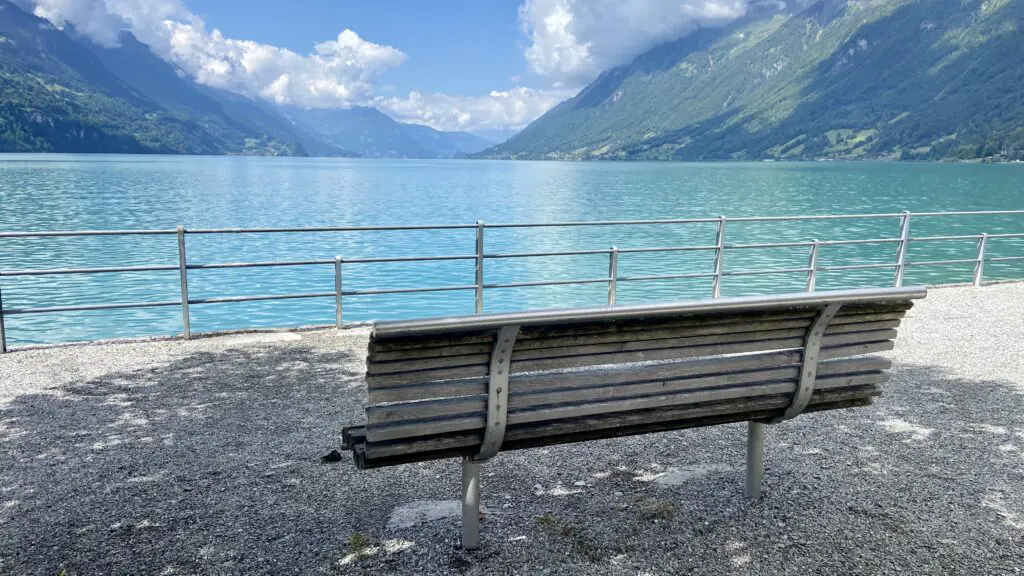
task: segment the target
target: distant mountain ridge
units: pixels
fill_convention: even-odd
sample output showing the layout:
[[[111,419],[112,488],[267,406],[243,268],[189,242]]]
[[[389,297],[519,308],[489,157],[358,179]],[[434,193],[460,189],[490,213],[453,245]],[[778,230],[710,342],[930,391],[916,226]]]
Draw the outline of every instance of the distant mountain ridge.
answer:
[[[303,126],[334,145],[357,152],[363,156],[377,158],[451,158],[460,154],[470,154],[482,151],[495,143],[465,132],[444,132],[422,125],[400,123],[375,108],[355,106],[350,108],[321,108],[313,109],[287,108],[281,112],[296,125]]]
[[[76,152],[319,156],[441,158],[480,151],[494,143],[466,133],[441,132],[425,126],[403,126],[374,108],[318,110],[283,109],[267,102],[198,84],[127,32],[122,33],[119,46],[110,48],[98,45],[69,26],[59,29],[6,0],[0,0],[0,152]]]
[[[770,3],[724,29],[702,29],[682,39],[656,47],[624,66],[606,72],[574,97],[558,105],[508,141],[477,155],[492,158],[723,160],[778,159],[866,159],[1024,158],[1024,0],[817,0],[796,13],[769,9]]]
[[[443,158],[449,158],[464,154],[475,154],[492,146],[497,143],[480,136],[465,132],[452,132],[440,131],[424,125],[406,123],[401,125],[406,134],[422,147]]]

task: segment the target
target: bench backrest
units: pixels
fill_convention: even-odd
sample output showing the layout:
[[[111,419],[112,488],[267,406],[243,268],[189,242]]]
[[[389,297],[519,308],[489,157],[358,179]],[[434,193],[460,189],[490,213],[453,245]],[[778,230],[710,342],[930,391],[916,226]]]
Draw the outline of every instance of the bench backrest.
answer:
[[[615,413],[643,415],[643,411],[680,405],[693,413],[693,406],[757,396],[771,411],[780,413],[790,405],[805,367],[804,354],[814,328],[820,331],[813,351],[811,380],[815,391],[875,385],[886,380],[889,363],[885,358],[859,356],[892,349],[900,321],[915,299],[926,295],[922,288],[901,288],[826,292],[650,305],[471,316],[431,320],[376,323],[369,343],[365,440],[378,447],[376,457],[388,457],[387,443],[400,444],[394,455],[409,451],[410,441],[423,444],[418,449],[457,450],[486,444],[485,426],[501,424],[501,441],[514,437],[514,427]],[[768,397],[780,397],[776,404],[764,403]]]

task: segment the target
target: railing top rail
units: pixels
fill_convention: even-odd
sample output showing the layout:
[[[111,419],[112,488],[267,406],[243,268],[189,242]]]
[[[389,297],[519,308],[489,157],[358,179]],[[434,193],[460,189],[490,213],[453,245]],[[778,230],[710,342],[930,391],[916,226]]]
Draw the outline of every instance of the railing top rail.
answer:
[[[404,225],[382,226],[339,226],[305,227],[257,228],[208,228],[186,229],[188,234],[242,234],[334,232],[361,232],[384,231],[421,231],[467,229],[475,229],[477,224],[439,224],[437,225]]]
[[[719,222],[720,218],[704,218],[659,219],[619,220],[597,221],[577,221],[534,223],[484,223],[485,228],[530,228],[563,227],[610,226],[633,225],[653,225],[676,224],[709,223]]]
[[[53,231],[22,231],[0,232],[0,238],[66,237],[89,236],[117,236],[140,235],[173,235],[177,234],[177,230],[164,230],[154,229],[150,230],[138,229],[132,230],[75,230]]]
[[[984,215],[1009,215],[1024,214],[1024,210],[988,210],[986,211],[970,211],[948,212],[913,212],[911,216],[918,217],[960,216],[969,215],[977,216]]]
[[[839,302],[848,303],[916,299],[926,297],[925,287],[906,287],[902,288],[867,289],[730,298],[725,298],[646,305],[613,306],[514,313],[485,314],[449,318],[380,322],[374,323],[373,332],[375,336],[397,337],[427,333],[491,329],[509,325],[536,325],[554,323],[615,320],[640,316],[651,317],[680,314],[737,311],[770,307],[815,306]]]

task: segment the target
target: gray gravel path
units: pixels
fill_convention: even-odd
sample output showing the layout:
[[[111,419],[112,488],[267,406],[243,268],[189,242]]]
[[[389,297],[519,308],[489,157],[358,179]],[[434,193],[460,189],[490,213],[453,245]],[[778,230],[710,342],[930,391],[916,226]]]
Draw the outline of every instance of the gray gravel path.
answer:
[[[805,416],[769,429],[765,497],[751,504],[742,497],[745,427],[738,425],[503,454],[485,467],[483,550],[471,554],[458,549],[458,520],[447,501],[458,497],[459,463],[450,460],[360,473],[348,460],[322,464],[320,457],[335,447],[342,424],[361,422],[366,330],[228,336],[191,341],[94,345],[22,351],[0,356],[0,574],[453,574],[895,574],[1020,574],[1024,566],[1024,283],[984,287],[936,289],[906,319],[893,357],[897,365],[885,395],[873,408]]]

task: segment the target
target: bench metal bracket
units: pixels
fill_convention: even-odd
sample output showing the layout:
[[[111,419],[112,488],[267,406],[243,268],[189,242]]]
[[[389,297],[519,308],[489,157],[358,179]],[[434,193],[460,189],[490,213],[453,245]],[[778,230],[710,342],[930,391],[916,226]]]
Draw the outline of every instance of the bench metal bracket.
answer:
[[[791,403],[784,414],[767,422],[749,422],[747,444],[747,469],[744,493],[747,498],[758,498],[761,492],[764,469],[764,448],[766,424],[773,424],[794,418],[803,412],[809,403],[814,390],[821,346],[826,328],[839,311],[843,304],[833,303],[822,309],[812,323],[805,338],[801,369],[798,384]]]
[[[478,455],[464,457],[462,464],[462,544],[464,549],[475,550],[480,547],[480,466],[499,452],[504,439],[507,420],[508,386],[512,352],[519,332],[519,325],[501,327],[497,334],[491,356],[489,375],[487,413],[484,439]]]
[[[501,327],[496,337],[490,360],[486,425],[484,439],[479,453],[472,459],[477,462],[483,462],[495,456],[499,451],[504,438],[507,421],[508,391],[509,373],[512,353],[519,330],[519,325]]]
[[[773,423],[789,420],[801,414],[809,403],[814,390],[822,342],[826,328],[839,311],[842,304],[834,303],[827,306],[820,312],[813,322],[806,336],[804,345],[802,363],[798,384],[792,402],[781,417],[774,419]]]

